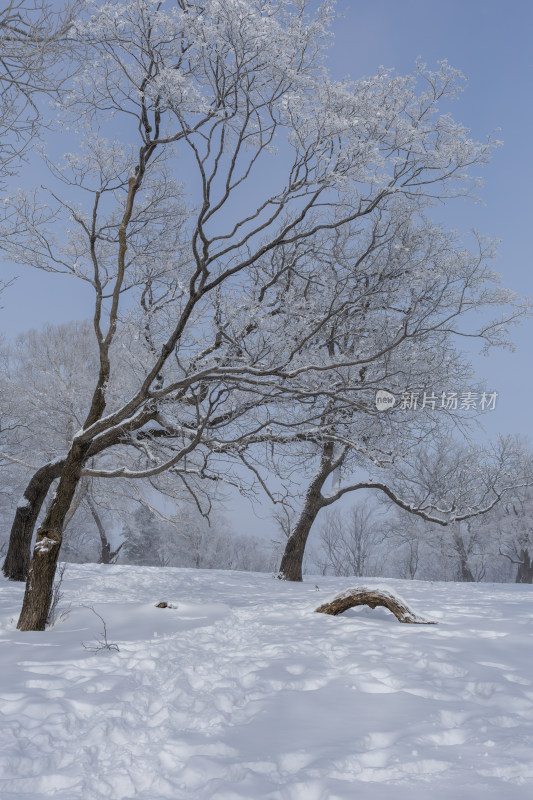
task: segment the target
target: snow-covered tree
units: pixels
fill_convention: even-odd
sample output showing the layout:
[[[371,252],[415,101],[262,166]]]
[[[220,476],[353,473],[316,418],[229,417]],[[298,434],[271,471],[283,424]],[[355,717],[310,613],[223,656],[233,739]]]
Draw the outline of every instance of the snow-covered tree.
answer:
[[[56,99],[69,73],[65,58],[70,51],[73,41],[71,36],[73,20],[82,4],[76,0],[61,7],[47,0],[8,0],[0,11],[0,186],[4,184],[5,179],[16,170],[44,120],[41,107],[43,96]]]
[[[34,479],[15,514],[20,521],[17,537],[10,536],[10,544],[4,564],[4,573],[15,579],[25,579],[29,566],[31,538],[36,520],[49,488],[54,479],[59,478],[60,470],[56,467],[52,479],[41,483],[41,472],[30,469],[42,463],[58,464],[69,445],[72,436],[82,424],[86,407],[91,395],[91,379],[98,366],[97,351],[89,322],[71,322],[59,326],[47,325],[40,331],[34,329],[19,335],[11,345],[5,348],[3,379],[1,392],[2,408],[5,413],[9,408],[10,426],[3,437],[1,448],[4,468],[19,489],[10,493],[14,502],[30,476]],[[37,493],[38,502],[28,501],[28,495],[34,500]]]
[[[513,537],[510,510],[517,498],[529,496],[532,476],[530,453],[524,443],[513,437],[505,437],[490,447],[467,445],[459,440],[434,441],[431,448],[425,447],[408,465],[402,476],[396,475],[398,490],[427,505],[439,497],[448,509],[448,524],[444,526],[420,519],[390,503],[384,503],[388,511],[385,531],[394,567],[403,566],[403,577],[439,580],[475,581],[486,580],[510,580],[509,572],[501,556],[506,555],[512,561],[511,550],[517,555],[519,549]],[[525,529],[527,515],[520,513],[513,517]],[[460,508],[467,510],[462,519],[458,512]],[[510,551],[502,554],[502,542]]]
[[[25,436],[23,451],[27,453],[28,459],[42,463],[60,457],[83,422],[84,412],[90,398],[94,373],[98,366],[98,356],[90,321],[80,321],[55,325],[47,324],[40,330],[32,329],[17,336],[9,350],[8,364],[5,375],[6,386],[11,394],[17,398],[17,411]]]
[[[134,513],[130,522],[123,527],[122,534],[124,544],[122,552],[122,560],[126,563],[145,566],[168,566],[162,552],[163,524],[146,506],[140,506]]]
[[[294,438],[291,452],[308,480],[299,509],[281,561],[280,576],[290,580],[302,580],[302,561],[308,536],[318,513],[349,493],[368,489],[383,494],[400,508],[441,524],[486,510],[498,499],[498,489],[512,484],[505,473],[507,462],[496,457],[483,479],[474,471],[468,481],[469,495],[457,481],[448,481],[451,471],[429,486],[426,497],[413,492],[421,465],[435,461],[424,450],[426,441],[439,442],[468,427],[468,417],[476,418],[458,402],[448,407],[445,396],[453,391],[458,398],[471,394],[473,374],[467,358],[455,345],[454,339],[465,335],[479,338],[484,345],[501,344],[499,324],[472,329],[470,313],[496,301],[499,293],[488,290],[491,279],[482,247],[476,255],[459,246],[458,238],[408,215],[393,219],[398,227],[383,234],[384,244],[374,228],[371,253],[363,252],[357,260],[358,297],[353,291],[350,313],[340,314],[311,341],[314,349],[329,349],[330,355],[352,353],[353,365],[336,369],[334,386],[343,386],[342,399],[328,397],[321,405],[315,403],[315,414],[320,421],[316,433]],[[394,395],[397,404],[383,412],[374,402],[380,388]],[[464,473],[470,468],[467,453],[462,467],[455,456],[453,467]],[[338,251],[332,253],[336,271],[342,261]],[[480,389],[475,396],[489,396]]]
[[[145,506],[137,509],[122,530],[124,544],[120,557],[121,562],[150,566],[170,566],[203,569],[220,569],[254,571],[270,571],[272,567],[272,556],[268,544],[255,537],[234,534],[219,514],[214,514],[210,524],[190,505],[184,505],[176,514],[164,520]]]
[[[496,543],[495,551],[513,568],[514,578],[517,583],[533,583],[533,494],[530,486],[517,490],[509,495],[488,521],[492,532],[492,538]]]
[[[380,545],[384,542],[383,521],[368,499],[357,506],[352,506],[347,512],[342,513],[335,509],[328,513],[319,531],[319,549],[313,559],[322,574],[330,574],[340,576],[364,576],[380,574]]]
[[[19,628],[44,629],[65,517],[82,477],[142,479],[173,470],[188,479],[227,477],[228,458],[241,463],[250,445],[285,443],[289,418],[292,440],[312,441],[329,424],[323,413],[350,415],[359,404],[371,406],[374,398],[361,393],[360,376],[371,361],[380,363],[402,343],[411,341],[410,363],[421,362],[424,332],[430,342],[446,318],[420,299],[420,282],[428,289],[433,274],[434,302],[444,293],[453,329],[456,314],[477,306],[497,305],[514,299],[492,286],[485,245],[473,255],[422,217],[425,206],[435,200],[470,193],[469,168],[487,161],[493,144],[473,142],[466,130],[438,108],[459,91],[462,77],[444,62],[435,72],[420,64],[414,74],[403,78],[385,71],[355,82],[331,80],[322,59],[332,12],[327,2],[312,17],[305,2],[284,0],[182,0],[157,3],[147,0],[104,3],[75,27],[78,40],[89,50],[85,64],[59,110],[62,119],[75,120],[80,139],[60,166],[50,162],[52,191],[16,195],[10,210],[19,234],[9,242],[9,256],[16,261],[82,279],[93,292],[93,323],[99,363],[85,417],[59,461],[45,463],[29,482],[23,505],[33,517],[54,479],[60,480],[38,533]],[[385,267],[400,307],[374,305],[356,348],[344,333],[351,323],[364,317],[365,282],[381,282],[381,294],[389,298],[380,273]],[[117,344],[128,342],[132,379],[125,394],[112,390]],[[484,322],[478,334],[494,344],[505,339],[506,323],[521,309],[513,309],[495,322]],[[320,259],[337,240],[340,260]],[[316,347],[333,328],[336,346]],[[14,537],[24,521],[17,515],[12,529]],[[388,238],[397,258],[387,258]],[[404,245],[413,258],[402,258]]]

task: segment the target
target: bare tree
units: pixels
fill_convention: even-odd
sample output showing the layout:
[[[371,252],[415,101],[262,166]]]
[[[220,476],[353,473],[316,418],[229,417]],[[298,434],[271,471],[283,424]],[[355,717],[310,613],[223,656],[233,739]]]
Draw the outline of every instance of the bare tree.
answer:
[[[474,307],[512,301],[511,296],[491,288],[484,246],[476,256],[461,250],[434,226],[416,221],[428,201],[469,192],[468,168],[486,161],[493,145],[473,143],[465,130],[436,108],[459,90],[460,75],[443,63],[435,73],[422,66],[408,79],[381,73],[357,83],[333,82],[322,67],[322,45],[331,13],[327,4],[310,20],[304,3],[235,3],[230,0],[184,0],[158,5],[140,0],[101,6],[75,33],[90,51],[89,67],[81,74],[62,107],[83,133],[81,150],[50,166],[53,186],[45,200],[33,193],[15,198],[12,210],[19,231],[8,253],[16,261],[83,279],[94,294],[92,317],[99,362],[85,416],[62,458],[44,465],[31,477],[11,535],[32,527],[52,480],[60,480],[38,532],[18,628],[44,629],[65,518],[82,477],[148,479],[171,469],[190,489],[195,480],[227,479],[228,460],[247,465],[260,482],[246,448],[267,444],[325,440],[320,476],[327,475],[339,456],[327,441],[325,411],[333,418],[363,403],[356,375],[412,338],[412,347],[427,334],[428,347],[435,329],[446,330],[446,315],[434,319],[428,305],[422,314],[417,289],[429,253],[437,280],[434,298],[462,288],[462,297],[448,313],[448,328],[453,332],[456,315]],[[382,316],[392,315],[393,325],[366,326],[360,349],[341,336],[336,348],[314,346],[340,317],[345,329],[360,316],[366,275],[359,273],[359,256],[374,252],[373,237],[384,247],[403,225],[410,253],[418,240],[416,265],[400,260],[394,282],[408,288],[399,308],[385,305]],[[522,311],[516,308],[478,333],[490,343],[503,340],[508,320]],[[117,352],[127,341],[131,368],[125,388],[114,370]],[[340,261],[320,260],[337,236]],[[174,177],[176,172],[188,182],[188,195]],[[257,181],[259,163],[271,179]],[[280,147],[276,163],[271,149]]]
[[[74,0],[59,8],[48,0],[8,0],[0,12],[0,186],[17,168],[38,131],[43,119],[41,106],[43,97],[56,98],[71,71],[65,61],[73,45],[72,29],[76,16],[82,5],[78,0]]]
[[[121,559],[124,563],[158,566],[175,566],[199,569],[216,569],[258,571],[272,571],[272,556],[268,543],[253,536],[235,534],[219,512],[214,514],[209,522],[190,504],[184,505],[170,517],[165,517],[150,510],[146,505],[138,507],[123,529],[124,543]]]
[[[411,515],[400,513],[390,514],[383,529],[386,545],[388,569],[392,570],[392,574],[401,578],[413,580],[417,577],[424,553],[424,547],[427,543],[429,537],[427,524]]]
[[[87,499],[87,503],[97,528],[101,545],[101,549],[99,563],[106,564],[114,563],[118,557],[122,547],[122,543],[113,550],[112,548],[100,515],[93,499],[89,493]]]
[[[411,484],[418,503],[428,501],[432,496],[446,499],[450,512],[445,526],[421,519],[414,521],[411,515],[389,503],[385,504],[389,512],[385,530],[390,551],[399,549],[404,558],[408,577],[414,578],[419,569],[423,579],[456,580],[469,582],[494,579],[501,571],[498,567],[498,530],[502,544],[503,520],[515,497],[529,492],[532,476],[530,455],[521,441],[513,437],[501,438],[489,448],[478,446],[466,446],[464,442],[452,440],[434,442],[432,447],[418,452],[401,479],[397,475],[398,487],[405,479]],[[466,510],[467,514],[459,515],[458,509]]]
[[[514,580],[518,583],[533,583],[533,499],[530,486],[511,493],[489,521],[494,537],[497,541],[497,553],[516,568]]]
[[[307,539],[317,514],[349,492],[371,488],[381,491],[401,508],[444,525],[450,514],[438,512],[439,507],[461,515],[467,509],[445,502],[440,506],[438,496],[419,507],[394,488],[393,471],[428,441],[468,429],[468,416],[459,405],[449,407],[443,400],[444,392],[454,390],[458,397],[472,389],[473,374],[468,360],[457,346],[462,337],[477,338],[484,349],[510,344],[503,333],[517,309],[480,325],[472,323],[472,312],[514,300],[493,283],[494,275],[489,265],[493,252],[493,243],[475,237],[473,250],[466,249],[464,238],[434,225],[422,215],[431,198],[418,196],[416,210],[402,202],[389,205],[386,214],[380,210],[367,224],[365,235],[354,236],[348,225],[338,231],[312,253],[317,267],[314,283],[307,284],[291,276],[308,303],[320,307],[318,295],[325,285],[338,288],[345,280],[350,287],[350,303],[342,292],[342,305],[306,342],[306,348],[340,361],[330,393],[313,407],[319,424],[316,436],[308,432],[296,457],[301,460],[303,451],[314,467],[280,564],[279,576],[289,580],[302,580],[302,562]],[[398,403],[383,413],[374,402],[378,390],[385,390],[398,398],[415,398],[411,412]],[[488,505],[497,499],[495,494],[483,493]],[[333,491],[326,489],[334,477],[339,478]]]
[[[98,363],[90,322],[72,322],[56,326],[46,325],[40,330],[31,330],[18,336],[12,345],[1,350],[3,381],[0,390],[0,409],[2,413],[0,424],[1,449],[0,460],[4,476],[0,493],[3,520],[10,518],[10,500],[20,494],[22,481],[32,473],[28,465],[59,458],[69,446],[72,435],[82,424],[84,411],[90,398],[91,380]],[[112,517],[119,519],[128,514],[128,509],[146,501],[144,492],[129,481],[99,481],[85,476],[79,484],[64,522],[64,560],[109,563],[117,558],[121,548],[112,547],[108,532],[113,525]],[[17,541],[12,538],[4,569],[6,575],[26,577],[31,554],[30,543],[32,528],[29,524],[23,550],[16,547]],[[181,504],[191,499],[175,476],[162,474],[151,480],[149,490]],[[122,387],[128,383],[128,362],[115,360],[115,365]],[[196,496],[202,498],[202,506],[207,513],[216,494],[211,484],[209,498],[198,488]],[[18,516],[25,508],[17,510]]]
[[[113,497],[108,495],[105,499],[105,505],[96,497],[92,479],[83,478],[80,482],[64,522],[63,534],[64,540],[65,560],[83,561],[94,560],[103,564],[115,563],[122,548],[123,542],[113,549],[106,525],[105,516],[108,522],[111,515],[109,507],[113,504]],[[123,510],[114,505],[113,509],[115,518]],[[97,556],[91,558],[90,550],[94,550],[95,543],[97,543]]]
[[[378,557],[379,546],[383,541],[383,526],[375,507],[367,500],[357,506],[353,506],[344,514],[336,510],[329,513],[320,530],[320,550],[316,559],[322,574],[332,574],[338,576],[365,576],[379,574]]]
[[[6,576],[16,580],[24,580],[28,573],[31,550],[31,542],[34,526],[49,489],[61,472],[61,461],[74,433],[81,427],[86,407],[91,395],[91,379],[98,364],[96,347],[92,337],[92,327],[88,321],[57,326],[47,325],[40,331],[32,330],[18,336],[5,353],[2,390],[2,409],[5,413],[9,407],[10,427],[2,438],[2,464],[9,466],[10,474],[19,484],[21,479],[30,480],[15,512],[17,536],[12,535],[3,569]],[[43,469],[31,470],[31,465],[51,465]],[[72,517],[76,508],[75,502],[68,516]]]
[[[309,436],[304,447],[309,457],[320,460],[307,486],[280,564],[280,576],[289,580],[302,580],[302,563],[308,537],[319,512],[335,503],[347,494],[362,490],[372,490],[400,509],[423,520],[443,526],[486,513],[514,486],[526,485],[531,482],[531,470],[526,474],[517,461],[517,448],[502,440],[492,448],[464,448],[460,438],[454,441],[447,460],[440,444],[456,430],[460,435],[467,424],[465,412],[438,407],[443,381],[449,386],[464,386],[468,372],[462,355],[449,346],[450,327],[446,311],[439,306],[445,295],[441,293],[437,303],[425,298],[437,316],[434,327],[427,328],[428,316],[422,299],[417,307],[425,321],[415,326],[416,334],[403,346],[389,347],[386,355],[368,359],[363,374],[359,376],[359,400],[371,386],[374,393],[381,385],[395,391],[397,397],[403,395],[433,398],[425,408],[402,409],[400,405],[384,413],[356,401],[348,414],[324,414],[320,434],[313,439]],[[364,337],[365,328],[358,329],[354,322],[351,335]],[[444,322],[442,331],[438,318],[441,314]],[[425,443],[433,441],[432,449]]]

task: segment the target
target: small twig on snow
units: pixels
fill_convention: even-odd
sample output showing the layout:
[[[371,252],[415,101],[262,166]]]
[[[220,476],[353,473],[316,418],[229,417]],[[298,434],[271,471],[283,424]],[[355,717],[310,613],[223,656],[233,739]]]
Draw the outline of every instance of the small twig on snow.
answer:
[[[97,640],[97,644],[92,645],[88,645],[83,642],[81,643],[85,649],[95,653],[104,650],[114,650],[119,652],[119,648],[117,643],[110,643],[107,638],[107,630],[105,621],[101,615],[91,606],[82,604],[82,607],[88,608],[90,610],[101,620],[103,627],[103,639]]]

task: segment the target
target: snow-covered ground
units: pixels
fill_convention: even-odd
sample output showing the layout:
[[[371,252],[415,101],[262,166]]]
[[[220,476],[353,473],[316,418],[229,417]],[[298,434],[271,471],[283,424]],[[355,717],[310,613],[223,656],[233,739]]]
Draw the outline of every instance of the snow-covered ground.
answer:
[[[358,580],[321,577],[299,585],[280,582],[264,574],[72,564],[65,574],[63,607],[71,604],[71,613],[45,633],[19,633],[15,628],[24,586],[1,580],[0,591],[0,794],[3,800],[36,800],[43,797],[71,800],[125,799],[308,800],[464,800],[533,798],[533,586],[438,584],[381,579],[377,582],[399,592],[414,611],[439,621],[431,626],[401,624],[385,609],[353,609],[336,618],[314,613],[315,608]],[[81,604],[90,605],[106,620],[109,641],[120,648],[93,653],[83,648],[101,639],[101,619]],[[157,601],[168,601],[176,608],[156,609]]]

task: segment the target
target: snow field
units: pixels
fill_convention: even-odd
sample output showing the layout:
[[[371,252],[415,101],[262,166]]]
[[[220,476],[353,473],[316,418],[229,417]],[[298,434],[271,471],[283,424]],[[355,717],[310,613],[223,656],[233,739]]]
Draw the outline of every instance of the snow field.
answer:
[[[400,624],[386,609],[353,609],[335,618],[313,612],[315,608],[358,580],[318,577],[302,584],[287,584],[259,574],[96,565],[69,565],[65,574],[63,609],[70,604],[71,612],[46,633],[19,633],[15,627],[24,587],[4,580],[0,584],[0,796],[6,800],[33,800],[52,796],[58,800],[163,800],[254,800],[259,797],[280,800],[418,800],[507,798],[524,800],[533,796],[533,615],[531,586],[475,584],[434,584],[396,580],[362,583],[398,592],[415,612],[440,622],[431,626]],[[108,641],[117,644],[121,650],[92,652],[83,648],[102,638],[102,623],[87,604],[106,620]],[[161,599],[177,608],[156,609]]]

